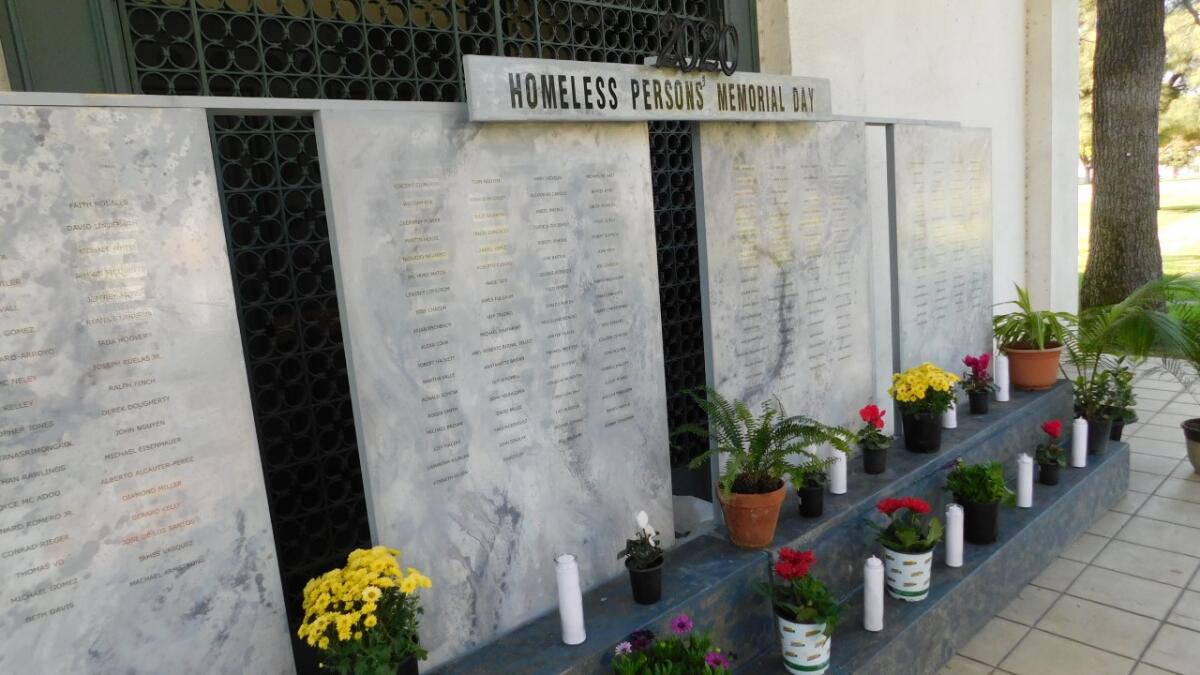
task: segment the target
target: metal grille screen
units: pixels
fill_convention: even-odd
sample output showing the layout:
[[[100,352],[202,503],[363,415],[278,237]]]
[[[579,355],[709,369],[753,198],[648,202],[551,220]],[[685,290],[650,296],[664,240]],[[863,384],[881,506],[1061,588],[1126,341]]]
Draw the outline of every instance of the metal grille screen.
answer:
[[[712,16],[707,0],[120,0],[135,89],[146,94],[441,101],[458,101],[463,97],[461,58],[466,53],[632,63],[657,51],[659,18],[667,12],[699,17]],[[268,493],[289,612],[298,617],[300,592],[307,578],[342,562],[347,551],[369,539],[312,119],[305,116],[216,116],[212,121],[229,248]],[[693,125],[682,122],[652,123],[651,146],[670,425],[704,421],[681,393],[705,382],[692,151]],[[673,465],[682,465],[700,446],[690,439],[672,450]]]

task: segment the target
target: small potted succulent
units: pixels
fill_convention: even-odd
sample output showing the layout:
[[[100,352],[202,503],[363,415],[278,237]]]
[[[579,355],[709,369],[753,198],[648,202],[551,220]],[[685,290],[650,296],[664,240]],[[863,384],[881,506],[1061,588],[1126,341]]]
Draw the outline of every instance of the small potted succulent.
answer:
[[[803,453],[807,460],[789,470],[789,477],[797,493],[799,505],[799,512],[802,517],[813,518],[821,516],[823,512],[823,497],[828,480],[827,470],[836,460],[832,458],[824,459],[807,452]]]
[[[1050,486],[1057,485],[1059,481],[1059,468],[1066,466],[1066,453],[1057,443],[1062,434],[1062,421],[1053,419],[1042,423],[1041,429],[1048,436],[1048,440],[1037,447],[1035,459],[1039,466],[1039,483]]]
[[[998,461],[976,464],[967,464],[959,457],[952,465],[947,477],[945,488],[953,494],[955,501],[962,506],[964,513],[964,539],[974,544],[990,544],[998,539],[999,506],[1003,503],[1012,506],[1015,502],[1015,495],[1005,481],[1003,465]]]
[[[732,655],[714,646],[709,635],[695,632],[692,619],[685,613],[672,618],[670,624],[672,636],[659,640],[650,630],[638,630],[616,645],[612,662],[613,672],[619,675],[681,674],[727,675],[732,672]]]
[[[788,416],[777,399],[764,401],[761,415],[754,415],[744,402],[727,400],[712,388],[703,387],[688,393],[708,417],[708,428],[692,425],[682,425],[675,434],[687,433],[710,439],[710,447],[691,461],[690,466],[696,469],[711,457],[724,459],[723,471],[717,483],[717,494],[732,544],[742,548],[759,549],[769,546],[774,537],[780,510],[786,494],[784,479],[793,470],[792,457],[804,453],[807,448],[827,444],[842,452],[848,452],[855,435],[846,429],[826,425],[805,416]]]
[[[993,320],[993,331],[1000,349],[1010,359],[1010,381],[1015,388],[1029,390],[1042,390],[1051,388],[1057,379],[1064,338],[1063,322],[1070,318],[1069,314],[1044,310],[1034,310],[1027,289],[1016,286],[1017,299],[1010,304],[1016,304],[1016,311],[995,316]]]
[[[798,551],[785,547],[779,551],[779,557],[773,568],[775,580],[771,583],[759,583],[755,588],[770,600],[778,623],[785,668],[792,675],[819,675],[827,670],[830,661],[832,634],[844,608],[823,583],[810,575],[809,571],[816,561],[812,551]]]
[[[974,415],[986,414],[989,409],[989,403],[991,395],[997,388],[989,371],[991,360],[991,353],[984,352],[977,356],[968,355],[963,358],[963,362],[971,371],[965,372],[960,386],[967,393],[970,413]]]
[[[893,442],[893,437],[883,433],[885,412],[873,403],[860,409],[859,414],[864,424],[857,433],[857,439],[863,459],[865,474],[882,474],[886,469],[887,452]]]
[[[941,416],[955,404],[954,386],[958,381],[958,377],[939,368],[931,363],[927,362],[893,375],[893,382],[888,392],[896,400],[901,412],[905,448],[912,452],[923,453],[938,452],[941,444]]]
[[[297,635],[309,645],[320,651],[321,669],[341,675],[364,673],[396,673],[400,675],[417,675],[417,661],[426,657],[426,652],[420,645],[418,633],[419,616],[423,613],[416,591],[431,588],[431,581],[413,567],[402,571],[398,561],[399,551],[381,546],[350,552],[345,567],[332,570],[308,582],[303,591],[304,617]]]
[[[928,594],[932,571],[933,549],[943,536],[943,527],[938,517],[930,515],[933,510],[927,501],[916,497],[886,498],[877,504],[877,510],[889,518],[884,526],[868,520],[868,525],[877,532],[877,540],[884,548],[885,583],[889,595],[902,601],[913,602],[924,600]]]
[[[639,604],[649,605],[658,602],[661,597],[662,587],[662,570],[664,562],[664,553],[661,547],[658,534],[650,524],[648,514],[644,511],[639,511],[635,516],[637,530],[632,539],[627,539],[625,548],[618,553],[618,559],[624,559],[630,578],[634,600]]]

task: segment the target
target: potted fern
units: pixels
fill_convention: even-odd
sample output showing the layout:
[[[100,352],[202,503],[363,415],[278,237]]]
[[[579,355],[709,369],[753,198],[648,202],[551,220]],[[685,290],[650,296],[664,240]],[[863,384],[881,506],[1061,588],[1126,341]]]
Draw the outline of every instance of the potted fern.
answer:
[[[790,470],[788,474],[793,485],[797,492],[799,513],[802,517],[813,518],[821,516],[823,512],[823,497],[828,480],[826,470],[837,460],[833,458],[822,458],[806,451],[807,460]]]
[[[692,460],[690,466],[696,469],[711,457],[723,463],[717,485],[717,493],[731,541],[737,546],[751,550],[768,547],[773,539],[782,503],[786,495],[785,476],[789,475],[794,466],[792,459],[795,455],[811,455],[805,452],[810,447],[826,444],[847,453],[854,438],[853,433],[840,427],[826,425],[807,417],[787,415],[778,399],[764,401],[760,415],[755,415],[743,401],[728,401],[711,387],[702,387],[688,393],[708,417],[708,428],[692,425],[682,426],[676,433],[687,433],[711,440],[709,449]]]
[[[1007,303],[1016,305],[1016,311],[995,316],[993,320],[993,331],[1000,349],[1010,359],[1010,381],[1015,388],[1030,390],[1044,390],[1053,386],[1057,378],[1063,343],[1063,321],[1071,315],[1043,310],[1034,310],[1027,290],[1016,285],[1017,300]]]

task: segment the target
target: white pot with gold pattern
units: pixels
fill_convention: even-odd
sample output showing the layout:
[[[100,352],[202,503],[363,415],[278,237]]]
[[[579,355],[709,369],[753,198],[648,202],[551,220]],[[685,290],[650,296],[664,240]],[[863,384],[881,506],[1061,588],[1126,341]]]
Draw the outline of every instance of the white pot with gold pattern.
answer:
[[[777,615],[784,660],[787,671],[795,675],[819,675],[826,672],[829,665],[832,638],[826,634],[826,624],[814,624],[796,623]]]

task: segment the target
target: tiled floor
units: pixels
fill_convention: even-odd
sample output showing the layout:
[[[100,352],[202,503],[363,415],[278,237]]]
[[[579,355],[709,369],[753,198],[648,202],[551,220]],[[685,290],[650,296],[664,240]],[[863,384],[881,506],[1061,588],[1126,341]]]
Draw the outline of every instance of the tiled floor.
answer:
[[[1130,490],[1125,497],[1100,519],[979,632],[943,669],[943,674],[1086,675],[1152,675],[1159,674],[1200,675],[1200,479],[1188,461],[1179,422],[1200,415],[1200,405],[1167,373],[1144,373],[1135,381],[1140,422],[1125,430],[1132,449]]]

